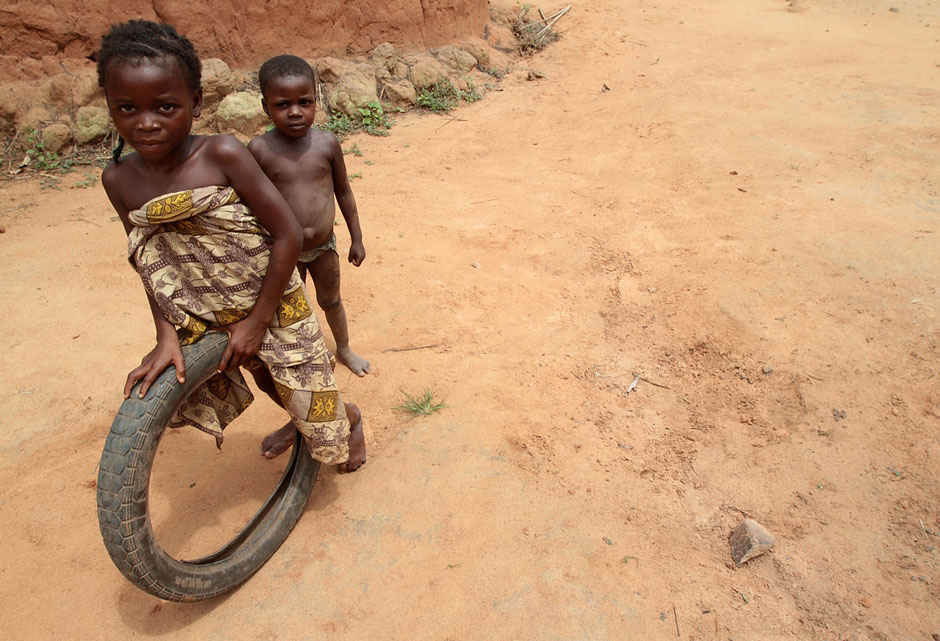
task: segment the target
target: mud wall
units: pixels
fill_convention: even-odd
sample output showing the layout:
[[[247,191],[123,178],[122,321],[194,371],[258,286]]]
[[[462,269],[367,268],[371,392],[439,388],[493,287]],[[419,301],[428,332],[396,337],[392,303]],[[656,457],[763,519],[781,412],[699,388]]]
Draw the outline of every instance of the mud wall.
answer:
[[[53,66],[91,57],[109,24],[136,18],[170,22],[193,41],[201,57],[220,57],[235,67],[254,68],[267,58],[284,52],[309,58],[326,55],[346,55],[364,52],[385,41],[403,49],[426,49],[472,36],[481,37],[488,18],[487,0],[249,0],[53,0],[5,0],[0,7],[0,80],[23,80],[47,76]]]

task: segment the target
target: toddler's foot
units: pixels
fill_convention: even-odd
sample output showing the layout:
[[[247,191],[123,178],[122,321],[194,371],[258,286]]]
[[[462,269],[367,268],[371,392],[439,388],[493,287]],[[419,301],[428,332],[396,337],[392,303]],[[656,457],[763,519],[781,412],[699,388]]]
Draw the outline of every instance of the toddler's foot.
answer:
[[[346,408],[351,427],[349,438],[349,457],[347,462],[338,464],[337,469],[339,473],[347,473],[357,471],[366,461],[366,446],[362,424],[361,413],[356,405],[347,403]]]
[[[293,423],[289,422],[281,428],[265,437],[262,442],[262,453],[265,458],[274,458],[286,451],[293,445],[295,429]]]
[[[354,353],[348,345],[337,348],[336,356],[338,360],[344,364],[357,375],[361,377],[370,372],[370,365],[368,361]]]

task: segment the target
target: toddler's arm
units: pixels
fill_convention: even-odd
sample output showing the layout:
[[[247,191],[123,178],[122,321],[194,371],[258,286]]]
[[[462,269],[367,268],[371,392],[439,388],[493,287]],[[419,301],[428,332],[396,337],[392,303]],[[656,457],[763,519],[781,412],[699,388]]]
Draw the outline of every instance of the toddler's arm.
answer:
[[[347,225],[350,234],[351,245],[347,260],[357,267],[364,261],[366,254],[362,240],[362,235],[356,201],[349,182],[342,149],[337,139],[333,136],[331,141],[332,153],[331,163],[333,188],[336,199]]]

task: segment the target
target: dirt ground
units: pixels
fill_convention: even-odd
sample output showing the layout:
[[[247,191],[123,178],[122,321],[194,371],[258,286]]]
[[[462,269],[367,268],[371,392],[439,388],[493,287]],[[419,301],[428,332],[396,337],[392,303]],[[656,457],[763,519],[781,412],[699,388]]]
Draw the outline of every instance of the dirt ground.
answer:
[[[343,394],[363,407],[370,450],[368,466],[348,477],[324,470],[299,525],[271,561],[242,588],[198,605],[160,602],[129,584],[109,561],[97,529],[93,480],[126,373],[152,345],[152,327],[139,281],[124,260],[124,235],[99,186],[47,189],[33,179],[0,182],[2,317],[0,526],[7,551],[0,573],[0,628],[9,639],[585,639],[936,639],[940,631],[940,398],[938,320],[940,300],[940,7],[909,0],[731,0],[712,2],[598,0],[576,4],[560,24],[564,38],[505,79],[500,90],[447,116],[402,117],[387,138],[357,137],[363,156],[347,156],[362,217],[368,258],[362,267],[343,270],[353,346],[372,361],[373,373],[362,379],[339,369]],[[274,404],[262,398],[230,429],[222,451],[195,429],[174,432],[163,441],[153,487],[155,528],[172,552],[195,553],[225,539],[257,507],[285,462],[260,459],[259,438],[283,420]],[[729,559],[728,533],[747,514],[776,535],[774,550],[737,569]],[[397,412],[401,390],[416,393],[433,388],[449,407],[424,419]],[[546,79],[527,82],[525,67],[540,70]]]

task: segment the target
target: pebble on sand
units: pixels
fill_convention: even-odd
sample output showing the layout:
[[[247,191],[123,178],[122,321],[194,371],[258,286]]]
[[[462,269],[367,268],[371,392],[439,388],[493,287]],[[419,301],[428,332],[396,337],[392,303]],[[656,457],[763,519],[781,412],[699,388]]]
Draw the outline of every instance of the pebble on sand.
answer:
[[[752,519],[744,519],[733,531],[729,539],[734,562],[738,565],[745,563],[749,560],[764,553],[772,547],[774,539],[768,530]]]

